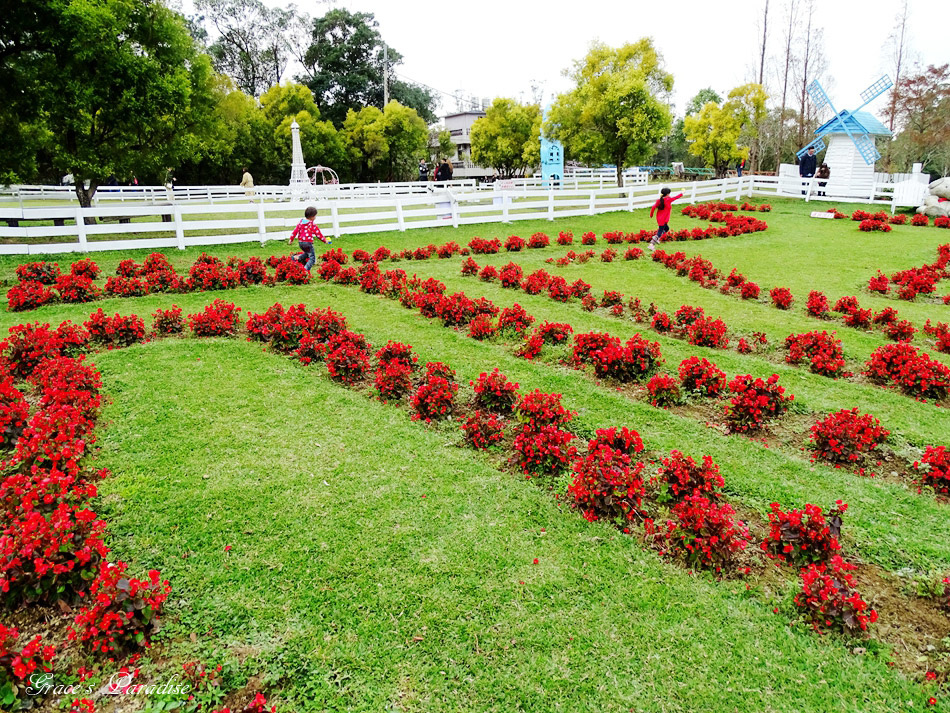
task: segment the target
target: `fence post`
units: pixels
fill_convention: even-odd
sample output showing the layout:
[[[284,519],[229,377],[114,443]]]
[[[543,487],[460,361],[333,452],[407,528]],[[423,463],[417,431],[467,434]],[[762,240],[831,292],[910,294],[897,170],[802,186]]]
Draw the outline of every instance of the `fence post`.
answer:
[[[722,179],[720,198],[720,201],[724,201],[726,197],[727,181],[729,179]]]
[[[596,197],[596,193],[592,191],[590,195],[589,204],[589,210],[588,215],[595,215]]]
[[[262,200],[258,205],[257,215],[258,213],[258,231],[262,248],[266,242],[266,238],[267,232],[264,205]]]
[[[77,230],[77,234],[81,252],[87,252],[87,235],[85,222],[85,218],[82,207],[78,206],[77,205],[75,219]]]
[[[330,206],[331,219],[333,232],[333,238],[340,238],[340,226],[338,208],[335,203]]]
[[[690,202],[691,203],[695,203],[696,195],[696,187],[697,183],[696,181],[692,181],[691,189]]]
[[[398,227],[399,231],[403,232],[406,230],[404,218],[403,208],[403,204],[401,200],[396,200],[396,211]]]
[[[510,201],[510,196],[508,192],[502,191],[502,223],[510,223],[509,211]]]
[[[628,196],[628,211],[632,212],[633,210],[634,195],[633,192],[633,184],[628,189],[627,198]]]
[[[736,187],[736,199],[738,200],[741,196],[742,183],[743,183],[742,177],[738,177]]]
[[[555,206],[554,199],[554,194],[553,190],[549,190],[548,199],[548,220],[553,222],[554,218],[554,210]]]
[[[178,249],[185,250],[186,246],[185,244],[181,206],[177,204],[173,206],[173,217],[177,242],[178,244]]]
[[[458,228],[459,226],[459,205],[457,201],[453,195],[452,200],[452,215],[453,227]]]

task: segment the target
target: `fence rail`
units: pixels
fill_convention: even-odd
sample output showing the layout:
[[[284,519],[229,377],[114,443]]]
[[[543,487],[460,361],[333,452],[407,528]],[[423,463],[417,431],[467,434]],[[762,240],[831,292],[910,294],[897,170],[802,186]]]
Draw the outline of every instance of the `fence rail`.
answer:
[[[307,205],[316,205],[323,232],[336,238],[350,234],[484,223],[510,223],[523,220],[546,220],[649,208],[656,200],[657,188],[642,182],[624,186],[550,189],[524,182],[501,190],[477,191],[474,182],[462,181],[431,191],[432,184],[406,184],[391,187],[392,194],[366,197],[349,192],[268,202],[200,202],[195,198],[173,204],[151,205],[130,202],[82,208],[75,205],[0,208],[0,254],[41,254],[116,250],[173,248],[285,239]],[[748,175],[721,179],[667,184],[674,193],[684,192],[685,202],[737,201],[750,196],[784,196],[819,201],[876,203],[893,208],[900,203],[896,183],[876,184],[862,197],[845,196],[815,197],[816,179]]]

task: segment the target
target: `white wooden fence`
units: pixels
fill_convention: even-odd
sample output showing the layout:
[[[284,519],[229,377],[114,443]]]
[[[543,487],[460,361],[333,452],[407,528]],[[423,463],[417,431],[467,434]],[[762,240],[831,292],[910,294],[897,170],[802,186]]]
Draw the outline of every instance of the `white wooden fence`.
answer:
[[[657,188],[644,185],[636,186],[580,190],[520,189],[487,193],[445,190],[433,194],[341,199],[334,197],[280,203],[206,204],[187,202],[163,206],[133,205],[101,205],[85,209],[75,206],[36,208],[0,208],[0,221],[43,222],[48,224],[0,227],[0,240],[13,241],[0,245],[0,254],[39,254],[115,250],[172,248],[286,239],[308,204],[318,207],[318,222],[326,234],[337,237],[349,234],[486,223],[507,223],[524,220],[541,220],[649,208],[657,198]],[[688,201],[735,200],[752,193],[753,183],[751,176],[710,181],[669,184],[673,192],[684,191]]]

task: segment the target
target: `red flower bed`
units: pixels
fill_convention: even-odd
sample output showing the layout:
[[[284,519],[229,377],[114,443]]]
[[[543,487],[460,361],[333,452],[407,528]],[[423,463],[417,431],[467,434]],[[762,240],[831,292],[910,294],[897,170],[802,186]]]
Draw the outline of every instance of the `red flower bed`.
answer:
[[[496,367],[490,374],[482,372],[475,382],[470,382],[475,391],[474,406],[478,410],[504,415],[511,414],[520,396],[518,392],[518,384],[510,381]]]
[[[856,568],[849,564],[836,555],[831,558],[829,563],[810,564],[801,571],[801,591],[795,596],[795,603],[811,621],[815,630],[828,629],[836,629],[853,635],[867,630],[868,626],[877,620],[877,612],[866,603],[855,589],[854,581],[849,571]]]
[[[89,318],[83,325],[89,333],[90,341],[109,347],[126,347],[144,339],[145,335],[145,327],[143,319],[137,315],[121,316],[117,314],[109,318],[100,307],[96,312],[92,313]]]
[[[647,389],[649,394],[650,402],[653,406],[665,408],[680,402],[682,398],[678,382],[669,375],[664,373],[660,373],[653,376],[647,383]]]
[[[550,241],[548,236],[542,232],[539,232],[532,235],[528,243],[527,247],[533,249],[549,247]]]
[[[476,275],[479,270],[478,264],[470,256],[462,262],[461,269],[461,275],[465,276]]]
[[[330,339],[327,348],[326,363],[330,377],[347,385],[353,385],[364,378],[370,369],[369,356],[369,347],[364,337],[344,330]]]
[[[197,336],[202,337],[223,336],[233,336],[239,327],[240,319],[238,313],[242,309],[233,304],[217,298],[200,313],[188,315],[190,330]]]
[[[21,264],[15,270],[17,277],[20,282],[38,282],[45,285],[53,285],[61,273],[59,265],[56,263],[41,262],[36,262]]]
[[[823,318],[827,316],[829,311],[829,304],[826,296],[821,291],[810,291],[806,305],[806,311],[810,316],[818,318]]]
[[[333,260],[327,260],[321,264],[317,271],[318,276],[323,280],[328,282],[335,279],[342,269],[340,263]],[[463,274],[466,274],[463,267]]]
[[[624,260],[636,260],[641,258],[644,253],[642,249],[635,247],[631,247],[626,250],[624,254]]]
[[[642,473],[644,466],[642,462],[633,463],[628,454],[604,444],[598,444],[585,455],[574,460],[572,480],[567,492],[574,498],[574,502],[589,522],[603,519],[622,523],[633,519],[640,509],[644,488]]]
[[[716,499],[721,496],[720,490],[725,485],[719,469],[710,456],[703,456],[701,465],[696,463],[694,459],[685,455],[677,450],[671,450],[669,458],[664,458],[657,477],[664,489],[664,499],[669,498],[680,500],[695,495]]]
[[[546,290],[552,278],[545,270],[540,269],[529,275],[521,286],[526,293],[534,295],[539,294]]]
[[[890,382],[915,398],[940,400],[946,398],[950,389],[950,368],[932,359],[908,343],[900,343],[881,346],[875,350],[866,364],[868,377],[879,383]]]
[[[42,697],[40,680],[44,677],[33,675],[39,673],[51,673],[55,650],[53,646],[42,646],[40,636],[36,636],[18,651],[13,647],[20,634],[17,629],[0,624],[0,691],[4,693],[3,703],[6,710],[15,710],[32,708]]]
[[[860,222],[865,221],[871,219],[871,214],[865,211],[861,210],[855,210],[851,216],[851,220],[856,222]]]
[[[498,253],[502,246],[501,241],[497,239],[487,240],[475,237],[467,244],[472,253],[477,254],[493,254]]]
[[[942,446],[928,446],[920,459],[913,464],[919,475],[921,485],[933,488],[936,492],[944,494],[950,493],[950,453]]]
[[[240,277],[237,271],[223,264],[219,259],[203,255],[190,268],[187,283],[189,289],[199,291],[232,289],[240,285]],[[201,258],[209,257],[213,262]],[[130,277],[135,275],[124,275]],[[278,266],[278,270],[282,269]]]
[[[841,375],[845,366],[841,340],[836,338],[835,333],[815,332],[789,335],[785,341],[785,347],[789,352],[786,358],[787,363],[799,364],[806,360],[810,361],[810,368],[815,373],[833,377]]]
[[[595,451],[600,445],[608,446],[614,450],[622,452],[631,457],[643,451],[644,447],[641,437],[637,431],[624,427],[619,428],[597,429],[595,433],[595,438],[590,440],[588,446],[588,451]]]
[[[767,557],[798,566],[827,562],[841,550],[839,541],[842,524],[842,517],[848,506],[839,500],[834,508],[825,515],[820,507],[806,503],[804,510],[795,510],[783,511],[779,503],[770,503],[771,511],[768,515],[770,532],[760,545]]]
[[[478,276],[483,281],[489,282],[498,279],[498,271],[494,266],[490,265],[485,265],[481,270]]]
[[[693,356],[682,361],[678,370],[683,389],[689,392],[712,397],[717,397],[726,387],[726,374],[713,363],[703,358]]]
[[[523,275],[522,267],[514,263],[509,263],[501,269],[499,276],[502,288],[516,289],[520,288]]]
[[[71,640],[78,640],[94,653],[115,654],[133,647],[150,647],[152,634],[158,630],[161,610],[171,591],[168,581],[162,581],[158,570],[150,570],[146,580],[125,577],[126,564],[120,561],[114,564],[103,563],[89,590],[89,605],[81,609],[69,634]]]
[[[59,292],[61,300],[68,303],[82,303],[91,301],[97,299],[101,296],[102,292],[93,282],[91,278],[80,275],[74,275],[70,274],[61,276],[56,279],[55,289]]]
[[[843,320],[845,325],[853,328],[866,330],[871,328],[871,321],[873,313],[871,309],[856,309],[844,315]]]
[[[873,292],[877,292],[881,294],[887,294],[890,290],[890,282],[887,276],[880,272],[880,269],[875,277],[870,278],[868,286],[868,289]]]
[[[554,393],[544,393],[537,389],[532,392],[521,396],[514,411],[517,418],[527,431],[538,432],[547,427],[556,427],[566,424],[574,417],[575,413],[564,408],[561,402],[561,395]]]
[[[134,277],[129,278],[125,277],[109,277],[106,282],[104,292],[109,295],[126,298],[144,296],[150,292],[149,281]],[[95,297],[99,297],[98,293]]]
[[[384,403],[388,401],[398,401],[412,390],[411,367],[402,361],[394,360],[392,361],[381,361],[375,375],[374,385],[380,398]]]
[[[758,299],[760,292],[760,288],[756,283],[746,280],[740,287],[740,295],[743,300]]]
[[[497,331],[493,320],[491,316],[487,314],[478,314],[468,325],[468,336],[477,340],[483,340],[491,338]]]
[[[727,348],[730,339],[726,336],[728,329],[726,325],[721,319],[713,319],[706,317],[701,317],[686,328],[686,338],[689,344],[714,348]]]
[[[868,219],[860,222],[859,226],[859,230],[863,232],[872,232],[876,231],[883,232],[891,232],[892,228],[886,220]]]
[[[905,225],[907,222],[907,216],[902,214],[898,214],[889,217],[888,222],[893,225]]]
[[[681,327],[691,325],[705,316],[703,308],[689,305],[683,305],[674,313],[674,318],[676,325]]]
[[[898,342],[910,342],[917,330],[909,320],[901,320],[887,323],[883,326],[882,331],[891,339]]]
[[[474,448],[483,450],[502,441],[503,435],[504,423],[493,413],[476,410],[462,423],[461,428],[467,443]]]
[[[573,292],[571,288],[563,277],[554,277],[548,285],[548,297],[559,302],[568,302],[573,295]]]
[[[651,327],[659,333],[666,333],[672,331],[674,325],[671,319],[666,313],[658,312],[653,317],[651,321]]]
[[[573,329],[570,324],[562,323],[545,322],[538,327],[535,333],[546,344],[551,344],[555,345],[567,342],[573,333]]]
[[[609,291],[605,290],[599,305],[604,308],[611,307],[615,305],[622,304],[623,294],[616,291]]]
[[[695,568],[712,568],[717,574],[732,563],[736,555],[747,547],[749,534],[744,522],[733,519],[736,511],[727,504],[716,504],[701,496],[688,496],[674,507],[673,512],[676,521],[667,521],[666,533],[660,533],[659,537],[668,543],[671,554],[684,558],[689,566]],[[656,529],[651,521],[647,521],[647,534],[656,534]]]
[[[916,214],[912,217],[910,222],[912,226],[916,226],[920,227],[929,225],[929,220],[928,216],[921,214]]]
[[[934,218],[934,226],[938,228],[946,229],[950,228],[950,217],[944,216],[939,216]]]
[[[70,267],[70,274],[85,277],[94,280],[101,274],[101,269],[92,259],[82,259],[73,263]]]
[[[574,435],[567,431],[560,430],[555,426],[544,426],[537,430],[525,425],[518,433],[513,443],[514,455],[513,462],[529,477],[556,476],[566,471],[577,450],[571,443],[574,439]]]
[[[600,260],[603,262],[608,263],[612,262],[616,257],[618,253],[616,250],[608,248],[603,251],[600,256]]]
[[[817,458],[835,463],[854,463],[862,461],[865,457],[885,441],[890,432],[880,427],[880,421],[869,414],[860,414],[856,408],[849,410],[843,409],[815,422],[811,428],[811,440]]]
[[[280,282],[285,281],[291,284],[297,285],[308,284],[310,280],[311,276],[310,272],[300,263],[290,258],[287,258],[279,263],[275,270],[275,281]],[[238,280],[240,282],[240,275],[236,273]]]
[[[182,316],[182,309],[175,305],[169,310],[158,309],[153,314],[153,330],[161,335],[179,334],[184,331],[184,320]]]
[[[526,242],[518,236],[512,235],[506,241],[504,246],[507,252],[519,252],[525,248]]]
[[[784,287],[774,287],[770,292],[770,296],[773,304],[777,309],[788,310],[791,306],[793,302],[793,296],[790,290]]]
[[[833,308],[834,312],[845,314],[849,313],[860,308],[857,298],[853,296],[843,296],[837,300]]]
[[[571,245],[573,242],[573,233],[570,231],[560,231],[556,242],[560,245]]]
[[[56,300],[56,294],[39,281],[25,281],[11,287],[7,292],[9,311],[25,311],[32,310]]]
[[[502,310],[499,317],[498,326],[499,331],[509,330],[521,336],[534,322],[535,318],[527,313],[517,302],[510,307]]]
[[[596,244],[597,239],[595,234],[589,231],[582,234],[581,241],[582,245],[592,245]]]
[[[749,375],[737,375],[729,384],[729,389],[734,395],[725,409],[725,414],[731,430],[735,432],[747,432],[760,429],[769,421],[779,417],[787,411],[789,404],[795,396],[784,397],[784,388],[778,385],[779,376],[774,374],[766,380],[759,378],[754,379]]]

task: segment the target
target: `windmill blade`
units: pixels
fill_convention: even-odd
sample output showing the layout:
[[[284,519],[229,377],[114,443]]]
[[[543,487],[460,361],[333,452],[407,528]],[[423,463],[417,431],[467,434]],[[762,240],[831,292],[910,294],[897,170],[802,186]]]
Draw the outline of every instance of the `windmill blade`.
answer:
[[[874,140],[867,134],[863,134],[851,137],[859,153],[867,165],[872,165],[882,156],[876,148]]]
[[[869,103],[892,87],[893,83],[888,75],[884,75],[871,85],[860,94],[863,103],[851,113],[858,111]]]
[[[811,142],[796,153],[797,157],[800,159],[805,155],[810,148],[815,148],[816,153],[825,149],[826,145],[822,137],[818,137]]]
[[[811,100],[815,112],[817,113],[826,106],[830,106],[834,112],[835,111],[828,96],[818,81],[814,79],[807,87],[807,91]]]

